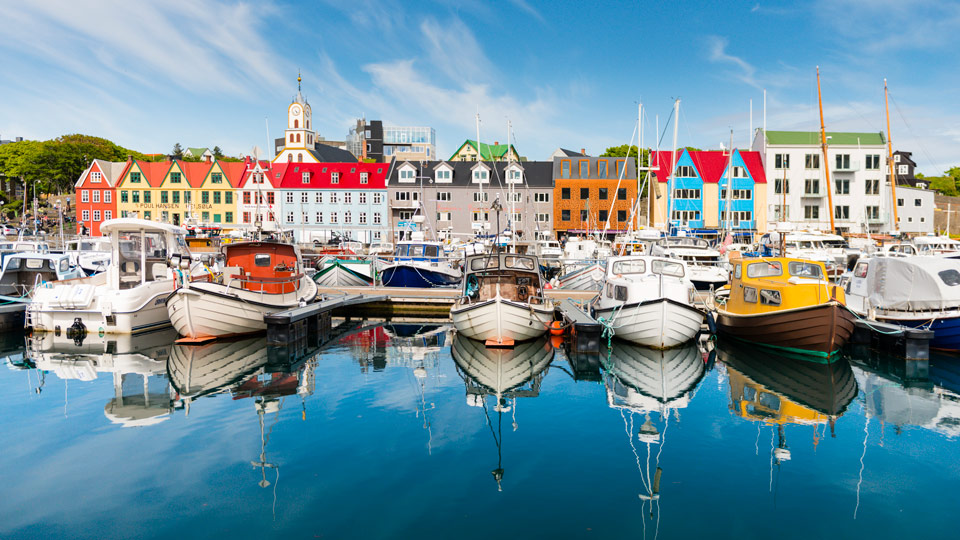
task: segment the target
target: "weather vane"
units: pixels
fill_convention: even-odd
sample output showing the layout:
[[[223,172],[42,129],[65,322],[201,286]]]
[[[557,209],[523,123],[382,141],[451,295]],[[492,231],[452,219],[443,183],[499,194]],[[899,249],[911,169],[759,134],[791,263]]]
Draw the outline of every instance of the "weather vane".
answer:
[[[300,70],[298,68],[298,75],[297,79],[298,83],[298,93],[301,89],[301,80],[302,82]]]

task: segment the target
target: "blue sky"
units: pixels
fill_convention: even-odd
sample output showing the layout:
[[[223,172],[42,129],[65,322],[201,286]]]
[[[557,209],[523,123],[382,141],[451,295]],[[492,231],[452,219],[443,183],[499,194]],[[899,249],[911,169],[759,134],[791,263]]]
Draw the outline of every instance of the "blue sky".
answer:
[[[736,146],[749,142],[749,100],[753,99],[753,127],[762,126],[763,88],[767,89],[767,129],[818,130],[815,66],[821,67],[827,130],[884,132],[883,78],[889,79],[894,147],[913,152],[922,173],[935,174],[960,162],[960,88],[956,61],[960,43],[960,3],[919,0],[847,0],[769,3],[745,2],[626,2],[608,3],[519,0],[494,2],[361,0],[238,2],[223,0],[0,2],[6,32],[0,44],[2,97],[0,101],[0,136],[44,139],[75,131],[100,136],[145,152],[168,152],[176,141],[185,146],[220,146],[229,154],[249,153],[253,145],[267,146],[266,118],[272,138],[282,135],[287,105],[295,92],[298,68],[321,136],[341,140],[359,115],[394,125],[428,125],[436,127],[439,153],[445,158],[466,138],[475,138],[475,113],[480,110],[482,140],[504,142],[508,117],[521,155],[544,160],[557,146],[597,153],[631,139],[641,99],[647,110],[645,143],[650,147],[657,114],[663,130],[675,97],[682,99],[678,143],[714,149],[733,135]]]

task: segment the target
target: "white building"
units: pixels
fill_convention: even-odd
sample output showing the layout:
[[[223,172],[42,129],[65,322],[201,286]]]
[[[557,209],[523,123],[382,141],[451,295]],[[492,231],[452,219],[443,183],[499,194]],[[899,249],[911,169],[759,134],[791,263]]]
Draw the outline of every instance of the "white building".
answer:
[[[829,230],[831,213],[834,219],[834,229],[840,232],[888,232],[893,230],[892,200],[886,163],[887,159],[886,139],[883,133],[855,133],[827,132],[828,160],[824,163],[819,132],[766,131],[758,129],[751,149],[762,153],[768,182],[772,188],[767,190],[769,228],[786,225],[787,228]],[[828,195],[824,165],[828,166],[832,193]],[[924,225],[932,225],[932,214],[924,220]]]
[[[916,188],[901,185],[896,187],[897,207],[897,216],[900,231],[905,233],[918,234],[934,233],[935,192],[931,190]]]

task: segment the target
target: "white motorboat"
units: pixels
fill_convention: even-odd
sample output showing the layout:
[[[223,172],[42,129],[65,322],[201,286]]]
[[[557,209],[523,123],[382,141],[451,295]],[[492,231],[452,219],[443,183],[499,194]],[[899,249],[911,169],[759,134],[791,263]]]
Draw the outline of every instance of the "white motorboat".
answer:
[[[604,275],[604,266],[598,261],[590,261],[577,264],[566,264],[563,268],[563,273],[555,278],[556,288],[571,290],[598,291],[601,287]]]
[[[713,248],[703,239],[690,236],[673,236],[660,239],[653,243],[650,254],[657,256],[683,260],[686,264],[688,278],[698,290],[718,289],[727,283],[729,279],[729,272],[725,265],[725,261],[719,251]]]
[[[88,275],[92,275],[106,270],[110,263],[110,242],[109,238],[97,237],[91,237],[73,240],[67,242],[64,251],[70,258],[71,264],[78,266]]]
[[[260,338],[253,337],[245,339],[196,345],[173,345],[166,366],[171,384],[187,408],[192,401],[201,397],[230,390],[241,384],[268,362],[268,349]]]
[[[343,259],[339,257],[329,256],[320,260],[317,264],[317,270],[313,277],[318,286],[327,287],[348,287],[371,286],[374,282],[374,264],[372,260],[356,259]]]
[[[26,311],[26,324],[39,332],[69,331],[73,334],[98,333],[116,334],[139,333],[169,326],[170,322],[164,301],[174,287],[174,271],[171,267],[189,267],[190,254],[185,242],[186,231],[180,227],[141,219],[121,218],[102,222],[101,232],[109,236],[111,244],[111,263],[107,270],[94,276],[70,280],[37,289]]]
[[[701,352],[695,344],[689,343],[682,347],[669,350],[659,351],[626,343],[618,343],[612,348],[604,379],[608,404],[612,408],[621,408],[643,413],[688,407],[691,395],[707,371]]]
[[[313,301],[317,294],[317,283],[303,273],[302,259],[298,248],[292,244],[268,241],[258,242],[242,242],[226,244],[221,248],[225,259],[224,271],[210,279],[187,280],[167,298],[166,305],[171,323],[180,334],[188,338],[199,339],[252,333],[266,330],[264,315],[296,307]]]
[[[468,257],[466,261],[463,294],[455,302],[451,309],[451,317],[457,332],[469,338],[501,344],[524,341],[542,336],[553,320],[554,310],[552,302],[543,297],[543,284],[538,261],[534,256],[501,253]]]
[[[695,289],[688,276],[687,266],[680,260],[648,256],[614,257],[608,260],[604,287],[594,309],[594,318],[602,318],[614,328],[616,337],[648,347],[662,349],[677,347],[694,339],[701,329],[704,319],[704,313],[693,305]]]

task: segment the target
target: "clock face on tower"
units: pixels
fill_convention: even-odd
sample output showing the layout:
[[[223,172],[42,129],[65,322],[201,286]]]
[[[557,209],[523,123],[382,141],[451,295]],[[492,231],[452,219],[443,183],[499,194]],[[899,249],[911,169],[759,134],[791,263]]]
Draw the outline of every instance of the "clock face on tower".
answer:
[[[299,116],[301,111],[299,106],[294,106],[291,111],[294,116]]]

